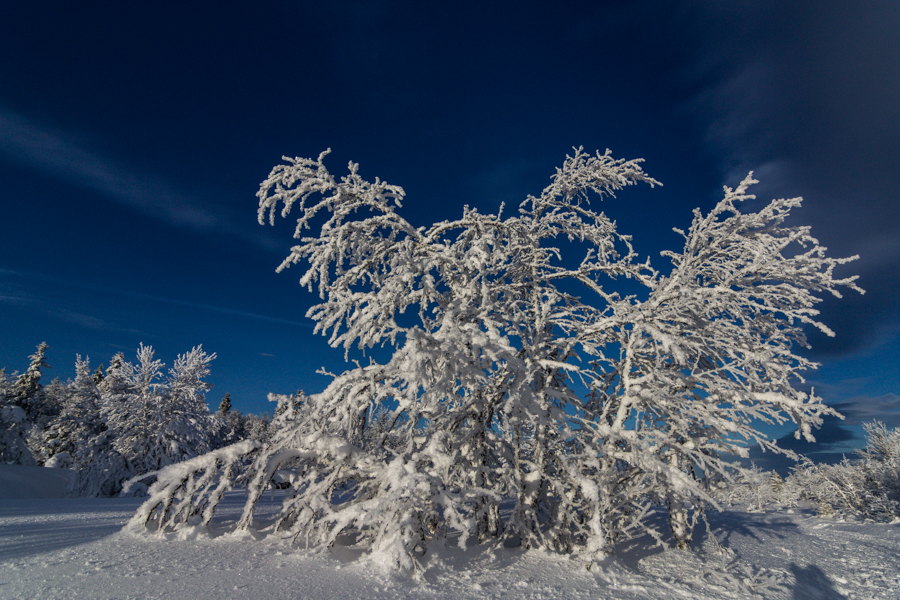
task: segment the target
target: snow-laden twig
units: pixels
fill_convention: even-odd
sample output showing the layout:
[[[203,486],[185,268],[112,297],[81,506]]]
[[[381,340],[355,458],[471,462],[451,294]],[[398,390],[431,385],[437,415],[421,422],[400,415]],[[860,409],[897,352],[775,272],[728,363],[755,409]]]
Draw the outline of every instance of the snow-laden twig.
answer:
[[[416,228],[398,213],[405,192],[397,186],[363,180],[355,163],[340,181],[318,160],[295,158],[275,168],[258,190],[260,223],[298,210],[297,242],[279,269],[302,264],[301,285],[317,289],[321,301],[306,313],[332,345],[348,352],[387,345],[391,358],[338,373],[328,387],[276,421],[277,433],[255,460],[249,500],[238,526],[252,527],[255,503],[276,470],[290,473],[291,488],[276,525],[306,547],[323,550],[344,538],[395,568],[416,571],[419,557],[435,541],[518,544],[598,557],[610,551],[616,541],[645,532],[662,544],[665,534],[645,518],[653,506],[666,506],[677,546],[686,547],[705,505],[716,506],[710,483],[731,479],[734,467],[725,454],[744,453],[750,443],[782,451],[755,429],[756,422],[796,422],[805,437],[832,411],[816,395],[795,388],[798,377],[817,366],[795,350],[806,345],[802,326],[826,327],[815,320],[818,294],[857,288],[853,278],[834,278],[834,268],[852,259],[830,259],[805,227],[785,227],[785,219],[800,199],[776,200],[760,211],[743,213],[739,208],[754,180],[749,176],[706,216],[696,210],[681,251],[663,253],[672,265],[665,273],[638,259],[629,237],[588,200],[609,198],[637,182],[659,184],[643,172],[639,160],[622,160],[577,148],[538,197],[528,196],[514,216],[484,214],[467,206],[459,219]],[[639,284],[644,293],[623,296],[614,288],[623,277]]]
[[[236,465],[259,450],[261,444],[253,440],[246,440],[176,464],[170,465],[156,472],[139,475],[124,483],[122,494],[127,495],[136,483],[155,475],[156,481],[149,487],[147,499],[128,523],[127,528],[137,529],[145,527],[149,522],[154,522],[158,531],[163,532],[169,529],[202,524],[207,526],[213,516],[216,507],[226,491],[232,488]]]

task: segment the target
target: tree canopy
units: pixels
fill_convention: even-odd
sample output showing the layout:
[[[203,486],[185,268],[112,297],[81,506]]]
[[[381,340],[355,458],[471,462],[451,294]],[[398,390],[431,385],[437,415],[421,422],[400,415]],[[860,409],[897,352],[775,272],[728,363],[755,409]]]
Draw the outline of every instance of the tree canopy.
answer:
[[[853,278],[835,278],[834,268],[855,258],[830,259],[807,228],[784,223],[800,198],[774,200],[759,211],[741,212],[754,180],[750,174],[706,215],[696,209],[681,250],[662,253],[670,265],[660,270],[637,255],[628,236],[590,202],[610,199],[631,184],[660,184],[643,171],[640,160],[614,159],[610,152],[589,154],[579,148],[565,160],[541,195],[526,197],[514,215],[485,214],[466,206],[460,219],[417,228],[400,215],[405,194],[399,186],[363,180],[356,163],[338,180],[324,166],[325,151],[316,159],[286,158],[259,187],[259,222],[297,212],[296,244],[280,266],[305,265],[300,281],[322,299],[306,313],[334,346],[349,352],[383,346],[391,349],[388,360],[355,364],[327,387],[277,416],[278,431],[264,448],[253,447],[255,476],[240,527],[250,527],[255,502],[277,469],[292,467],[292,496],[285,502],[277,527],[310,547],[325,549],[350,532],[361,546],[400,569],[415,570],[431,539],[452,536],[461,547],[474,540],[584,553],[589,559],[610,551],[615,540],[646,531],[660,542],[665,534],[644,517],[655,506],[666,506],[676,545],[685,547],[705,506],[716,503],[709,489],[736,468],[727,455],[745,455],[749,444],[784,453],[758,430],[758,423],[796,422],[806,439],[832,409],[800,385],[804,372],[817,366],[797,351],[806,345],[804,326],[832,333],[815,319],[822,292],[840,296],[840,286],[860,291]],[[643,288],[642,294],[622,292],[624,280]],[[164,501],[155,516],[164,519]]]

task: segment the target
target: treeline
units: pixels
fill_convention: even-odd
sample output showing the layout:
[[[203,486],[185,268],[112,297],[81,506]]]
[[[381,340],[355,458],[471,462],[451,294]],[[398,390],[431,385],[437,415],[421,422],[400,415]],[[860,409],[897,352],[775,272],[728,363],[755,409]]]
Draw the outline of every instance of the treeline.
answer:
[[[122,353],[115,355],[107,368],[102,364],[93,370],[88,360],[77,356],[75,379],[62,383],[57,377],[48,385],[42,384],[48,346],[42,342],[30,359],[30,364],[24,373],[7,374],[5,369],[0,370],[0,463],[68,468],[79,471],[68,492],[73,496],[109,496],[119,493],[124,481],[244,439],[267,440],[270,421],[268,417],[242,413],[232,408],[230,397],[227,393],[217,412],[210,412],[204,396],[211,386],[205,381],[215,354],[208,354],[199,346],[178,357],[170,369],[154,357],[153,347],[140,345],[135,363],[128,362]]]

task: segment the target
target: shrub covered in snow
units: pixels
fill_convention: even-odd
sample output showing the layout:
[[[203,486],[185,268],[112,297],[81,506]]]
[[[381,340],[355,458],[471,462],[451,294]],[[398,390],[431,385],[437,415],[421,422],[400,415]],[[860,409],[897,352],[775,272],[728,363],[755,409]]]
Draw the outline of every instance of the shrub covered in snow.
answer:
[[[797,492],[799,497],[818,506],[821,515],[828,516],[835,514],[879,521],[890,521],[900,516],[900,429],[888,430],[883,423],[875,422],[864,425],[867,436],[867,446],[860,451],[858,460],[844,459],[841,463],[833,465],[814,463],[806,459],[796,468],[786,482],[786,487]]]
[[[259,448],[259,441],[245,440],[237,443],[176,464],[170,465],[155,474],[157,478],[148,491],[149,497],[128,524],[137,529],[152,521],[161,531],[171,527],[191,525],[207,525],[213,516],[217,503],[231,487],[236,467]],[[130,494],[134,486],[139,485],[143,475],[124,483],[122,494]]]
[[[716,488],[714,496],[720,504],[730,505],[739,504],[744,506],[750,512],[761,512],[796,507],[802,502],[801,491],[793,480],[785,480],[780,474],[774,471],[768,472],[762,470],[753,462],[750,468],[744,469],[730,482],[723,482]]]
[[[324,153],[315,160],[296,158],[274,168],[259,190],[259,222],[298,210],[297,244],[279,268],[306,263],[300,284],[317,290],[322,301],[307,313],[334,346],[350,351],[388,345],[393,355],[337,374],[328,388],[279,414],[272,438],[255,454],[248,502],[238,527],[251,527],[256,500],[277,471],[290,468],[292,489],[275,527],[310,548],[326,549],[344,535],[397,569],[414,570],[431,540],[454,536],[459,546],[487,541],[581,553],[589,560],[608,552],[616,540],[645,531],[661,541],[663,533],[644,518],[652,506],[666,506],[677,546],[686,547],[714,482],[730,478],[731,465],[720,453],[746,453],[747,443],[781,451],[753,427],[753,421],[796,422],[805,438],[833,410],[793,385],[801,373],[816,366],[794,350],[807,344],[801,326],[813,325],[830,334],[815,318],[816,293],[838,294],[839,285],[858,290],[852,279],[834,279],[833,268],[852,259],[830,259],[805,227],[788,227],[783,223],[800,199],[775,200],[757,212],[740,211],[754,180],[748,176],[706,215],[696,210],[681,251],[662,254],[672,263],[665,273],[638,259],[629,236],[619,233],[614,222],[589,206],[590,197],[609,198],[635,182],[658,183],[643,172],[639,162],[575,151],[539,197],[529,196],[512,217],[465,208],[460,219],[417,228],[400,216],[403,189],[380,181],[365,182],[352,162],[349,175],[337,180],[323,165]],[[626,278],[644,292],[625,296],[609,287]],[[172,503],[199,501],[185,490],[169,497]],[[160,473],[159,491],[185,475],[179,471],[172,480]]]

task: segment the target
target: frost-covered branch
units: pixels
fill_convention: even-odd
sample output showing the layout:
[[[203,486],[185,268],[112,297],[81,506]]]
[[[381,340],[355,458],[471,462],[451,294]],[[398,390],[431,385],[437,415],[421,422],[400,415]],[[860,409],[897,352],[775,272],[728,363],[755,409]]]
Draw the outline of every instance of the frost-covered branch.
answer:
[[[125,482],[121,493],[126,496],[135,484],[153,475],[157,478],[148,491],[149,498],[144,502],[129,522],[127,528],[140,529],[150,522],[154,522],[159,532],[196,525],[208,525],[221,498],[232,487],[236,465],[260,449],[260,443],[253,440],[245,440],[240,442],[164,468],[158,472],[139,475]]]
[[[743,214],[738,208],[753,181],[748,177],[706,216],[696,211],[682,251],[664,253],[673,266],[666,274],[639,260],[630,239],[603,213],[592,210],[590,200],[607,199],[633,183],[659,184],[642,171],[639,160],[613,159],[610,153],[590,155],[577,148],[538,197],[528,196],[515,216],[485,214],[466,206],[460,219],[417,229],[400,216],[402,188],[362,179],[356,164],[338,181],[319,159],[286,159],[259,188],[259,219],[299,212],[295,245],[281,266],[305,265],[299,283],[318,290],[321,301],[307,312],[332,345],[349,351],[387,345],[392,356],[337,374],[329,386],[279,417],[275,437],[254,458],[248,501],[238,527],[252,527],[255,503],[276,473],[291,486],[275,527],[310,549],[325,550],[344,537],[397,568],[416,571],[419,557],[435,539],[518,544],[584,554],[588,561],[610,551],[615,541],[644,532],[661,544],[666,536],[646,518],[653,506],[666,506],[677,545],[686,546],[705,506],[715,504],[711,483],[730,478],[734,468],[725,454],[745,452],[748,443],[779,450],[754,428],[758,421],[798,423],[803,436],[834,410],[793,386],[803,372],[816,366],[796,351],[807,344],[801,327],[815,324],[817,294],[857,288],[853,278],[835,279],[834,267],[853,259],[830,259],[806,228],[787,228],[783,221],[800,200],[776,200],[759,212]],[[615,283],[625,277],[646,288],[644,295],[619,295]]]

